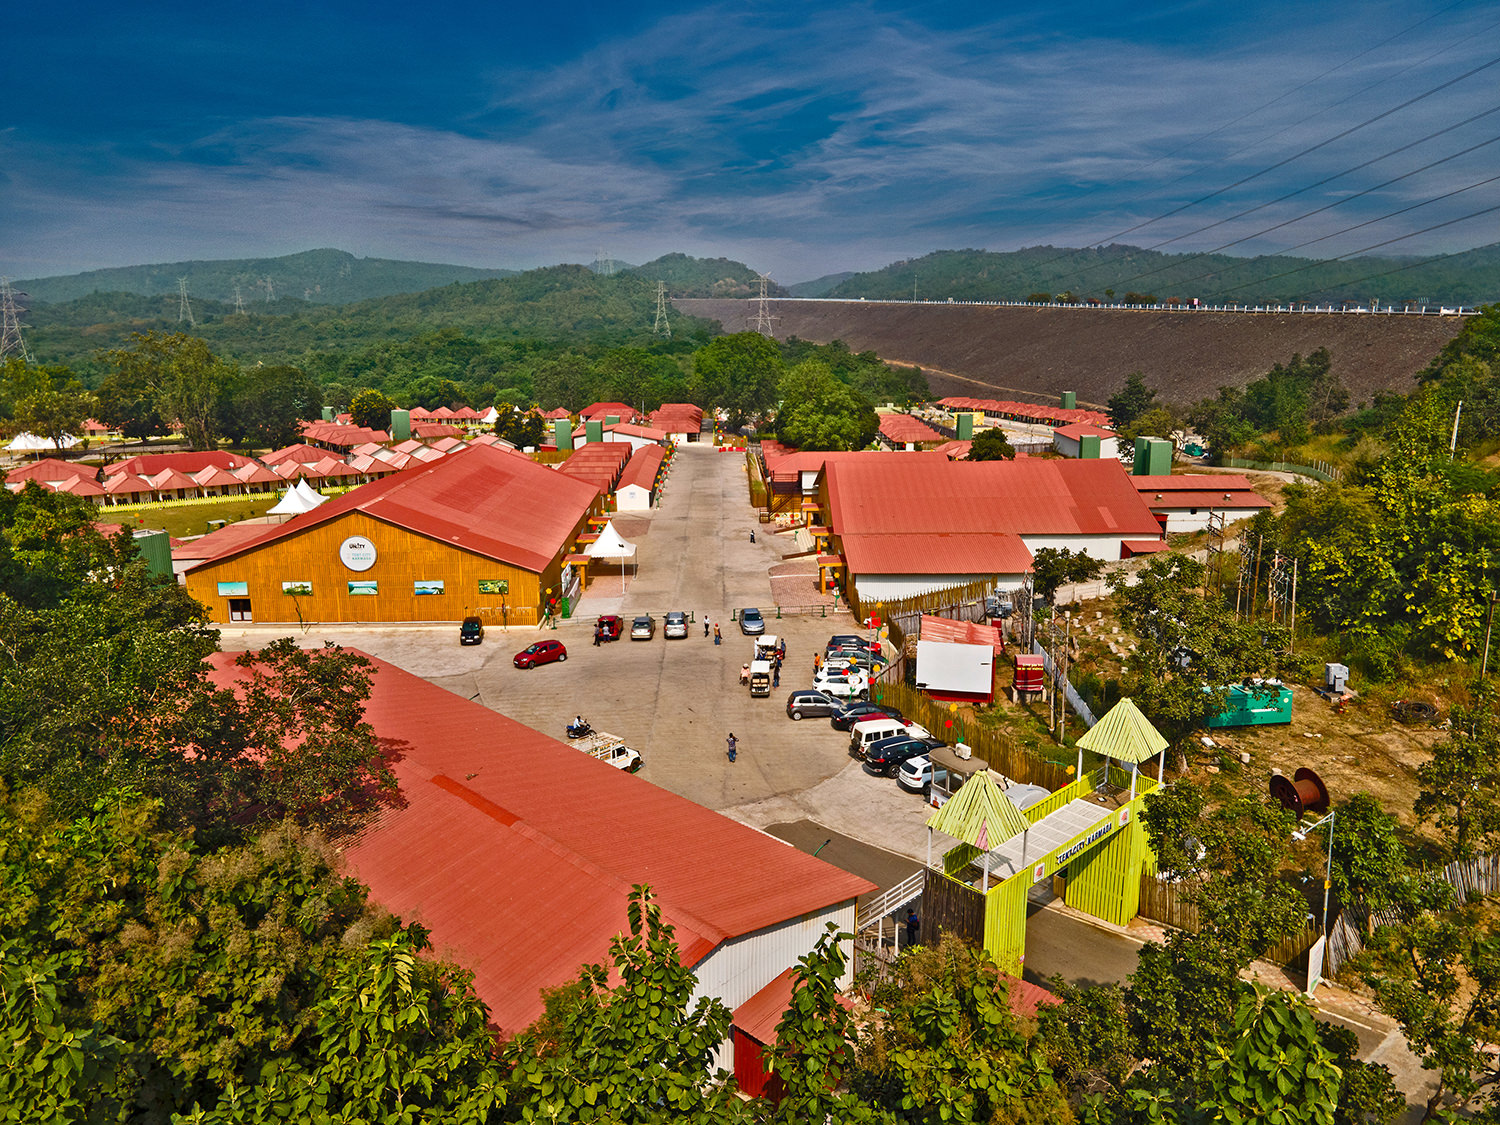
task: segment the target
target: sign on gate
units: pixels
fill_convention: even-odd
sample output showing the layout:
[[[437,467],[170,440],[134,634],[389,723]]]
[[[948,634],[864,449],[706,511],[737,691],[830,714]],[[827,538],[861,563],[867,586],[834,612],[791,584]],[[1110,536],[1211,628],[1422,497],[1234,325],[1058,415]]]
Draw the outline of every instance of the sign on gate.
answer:
[[[1320,935],[1308,950],[1308,968],[1306,994],[1312,996],[1317,986],[1321,983],[1326,944],[1327,940],[1326,935]]]

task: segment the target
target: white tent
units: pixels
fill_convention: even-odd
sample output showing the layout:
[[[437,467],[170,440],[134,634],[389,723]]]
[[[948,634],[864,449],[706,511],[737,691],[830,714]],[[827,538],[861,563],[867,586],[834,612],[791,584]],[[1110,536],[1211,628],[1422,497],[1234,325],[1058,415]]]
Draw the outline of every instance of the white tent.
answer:
[[[34,452],[72,448],[80,444],[80,439],[70,435],[62,435],[59,443],[55,443],[50,439],[37,436],[28,432],[21,432],[6,447],[9,452]]]
[[[299,479],[285,494],[279,502],[269,510],[267,514],[288,516],[306,513],[326,502],[327,498],[311,488],[304,479]]]
[[[625,564],[627,559],[635,558],[636,545],[625,541],[613,527],[612,522],[607,522],[596,541],[587,546],[584,553],[593,558],[611,559],[620,558],[622,568],[622,594],[625,587]]]
[[[493,406],[482,415],[480,420],[484,425],[493,426],[499,417],[499,411]]]

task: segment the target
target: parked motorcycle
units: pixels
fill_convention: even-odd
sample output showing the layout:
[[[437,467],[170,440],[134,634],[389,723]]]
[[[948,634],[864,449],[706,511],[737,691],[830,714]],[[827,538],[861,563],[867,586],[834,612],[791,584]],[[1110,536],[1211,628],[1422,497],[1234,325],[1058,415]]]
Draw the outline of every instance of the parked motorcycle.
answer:
[[[593,729],[588,722],[580,718],[574,722],[567,725],[566,730],[567,736],[571,739],[576,739],[588,736],[593,733]]]

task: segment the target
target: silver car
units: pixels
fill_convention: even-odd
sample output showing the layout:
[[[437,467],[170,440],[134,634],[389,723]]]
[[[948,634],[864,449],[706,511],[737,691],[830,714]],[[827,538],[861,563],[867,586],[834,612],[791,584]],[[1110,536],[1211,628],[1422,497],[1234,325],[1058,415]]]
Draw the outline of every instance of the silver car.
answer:
[[[663,633],[665,639],[681,639],[688,637],[688,626],[685,611],[671,611],[666,614]]]

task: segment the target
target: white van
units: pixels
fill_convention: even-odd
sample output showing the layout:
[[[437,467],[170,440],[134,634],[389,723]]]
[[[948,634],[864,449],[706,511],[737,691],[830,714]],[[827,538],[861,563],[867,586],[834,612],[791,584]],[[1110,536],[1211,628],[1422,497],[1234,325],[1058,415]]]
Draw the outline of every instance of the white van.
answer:
[[[887,717],[862,720],[851,726],[850,754],[857,758],[863,758],[868,747],[883,739],[898,736],[929,737],[929,732],[917,723],[907,723]]]

